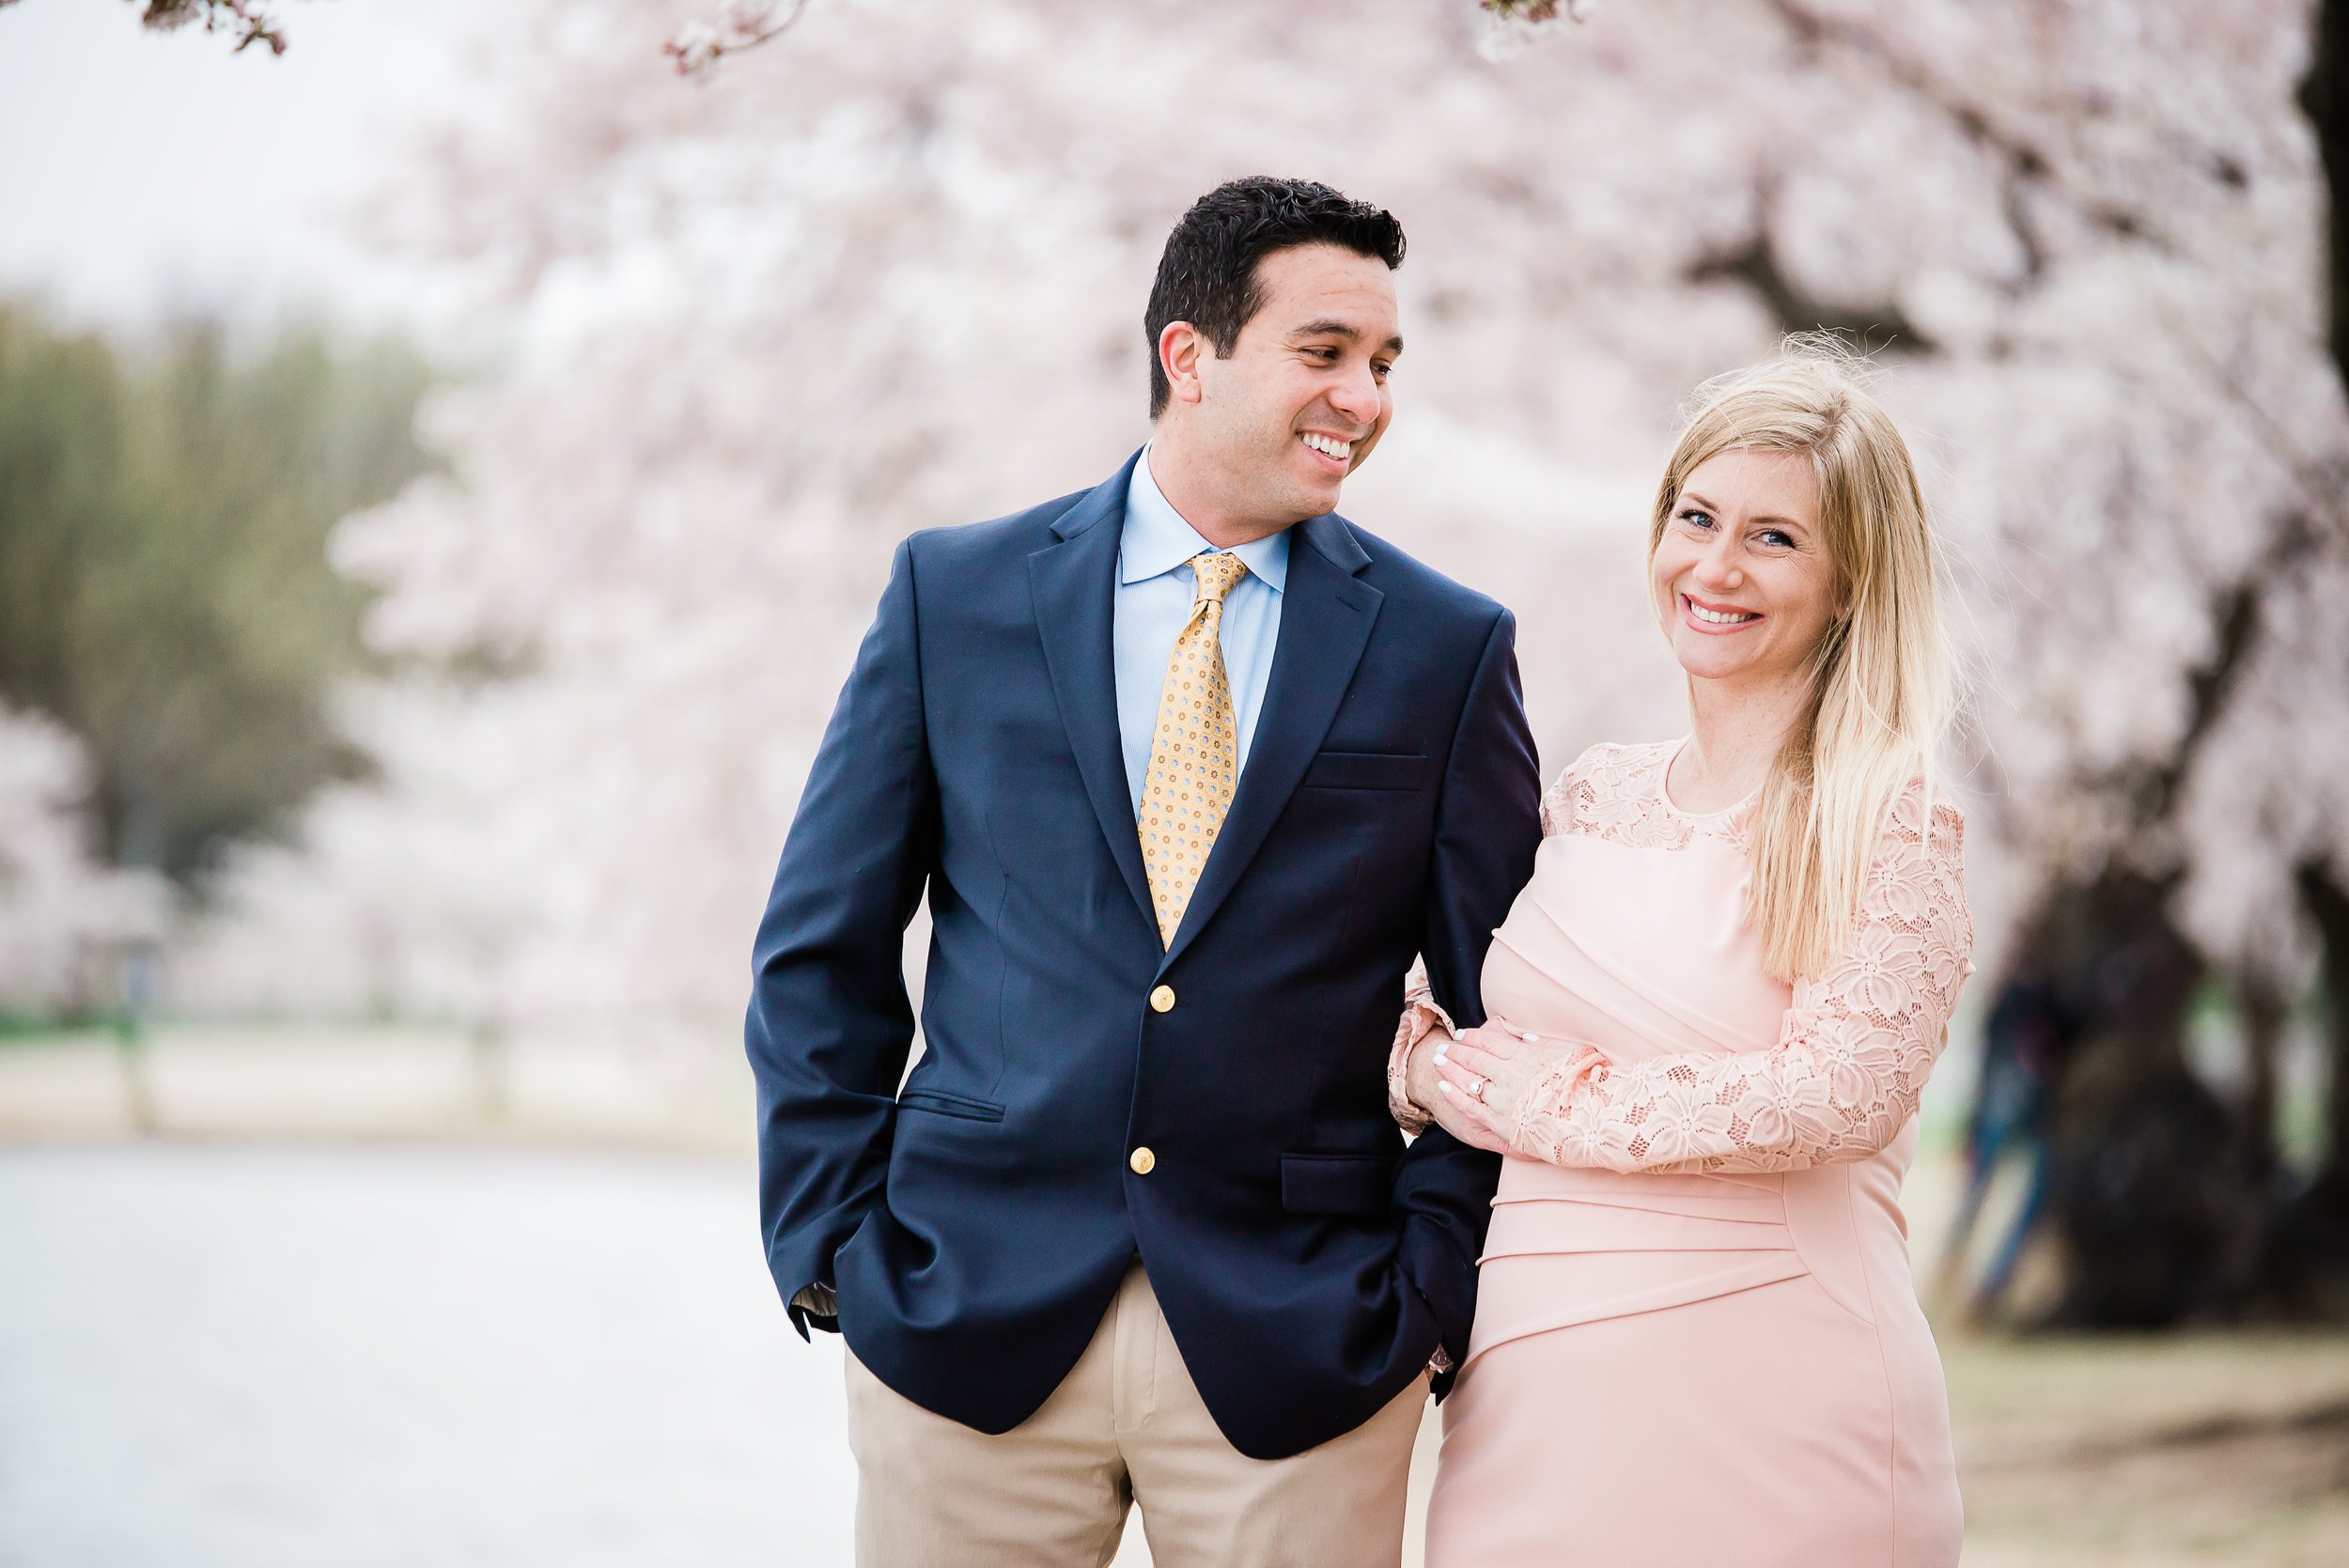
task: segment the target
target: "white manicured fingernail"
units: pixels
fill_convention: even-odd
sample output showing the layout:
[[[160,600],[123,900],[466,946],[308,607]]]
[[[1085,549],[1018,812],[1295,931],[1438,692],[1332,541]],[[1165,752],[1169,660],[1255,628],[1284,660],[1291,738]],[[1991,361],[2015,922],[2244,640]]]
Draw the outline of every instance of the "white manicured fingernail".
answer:
[[[1439,1046],[1434,1054],[1434,1059],[1439,1064],[1446,1062],[1448,1058],[1448,1047]]]
[[[1439,1081],[1439,1092],[1449,1097],[1456,1097],[1456,1092],[1453,1084],[1449,1080]]]

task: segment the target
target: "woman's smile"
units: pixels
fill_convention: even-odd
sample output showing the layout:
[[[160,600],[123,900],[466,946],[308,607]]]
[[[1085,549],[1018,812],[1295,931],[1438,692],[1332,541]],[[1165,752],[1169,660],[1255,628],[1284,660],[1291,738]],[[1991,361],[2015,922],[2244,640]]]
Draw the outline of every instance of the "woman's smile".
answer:
[[[1762,613],[1728,605],[1712,603],[1683,592],[1679,597],[1685,622],[1692,629],[1707,635],[1731,635],[1757,624],[1764,618]]]

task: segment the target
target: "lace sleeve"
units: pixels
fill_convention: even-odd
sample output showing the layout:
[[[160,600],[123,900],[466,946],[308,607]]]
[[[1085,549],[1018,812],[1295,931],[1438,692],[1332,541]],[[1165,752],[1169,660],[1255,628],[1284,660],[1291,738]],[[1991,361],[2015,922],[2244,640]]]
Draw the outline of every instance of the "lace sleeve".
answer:
[[[1407,978],[1405,1006],[1389,1056],[1387,1073],[1390,1113],[1406,1132],[1417,1135],[1432,1125],[1432,1118],[1408,1097],[1408,1077],[1410,1053],[1419,1042],[1439,1026],[1448,1035],[1458,1032],[1447,1012],[1434,1000],[1423,964],[1415,965]]]
[[[1775,1048],[1764,1051],[1665,1056],[1619,1066],[1586,1047],[1544,1077],[1522,1106],[1512,1143],[1518,1153],[1558,1164],[1629,1172],[1674,1169],[1702,1172],[1781,1171],[1861,1158],[1890,1143],[1915,1113],[1923,1086],[1947,1038],[1947,1023],[1970,964],[1972,925],[1962,885],[1963,820],[1954,804],[1937,802],[1927,831],[1921,788],[1912,787],[1894,801],[1864,890],[1859,929],[1850,954],[1821,975],[1797,983]]]

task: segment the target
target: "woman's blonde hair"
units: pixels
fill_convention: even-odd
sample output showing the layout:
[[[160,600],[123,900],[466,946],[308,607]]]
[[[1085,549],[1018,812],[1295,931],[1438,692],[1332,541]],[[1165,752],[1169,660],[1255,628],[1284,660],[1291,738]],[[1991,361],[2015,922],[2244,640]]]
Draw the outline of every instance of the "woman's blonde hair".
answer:
[[[1688,478],[1702,463],[1727,450],[1807,454],[1817,478],[1821,527],[1836,580],[1836,614],[1813,653],[1809,701],[1787,735],[1762,787],[1751,826],[1748,915],[1760,938],[1766,970],[1782,982],[1819,974],[1849,950],[1886,811],[1896,793],[1921,777],[1931,789],[1936,757],[1955,704],[1953,668],[1937,602],[1935,551],[1930,523],[1907,445],[1891,419],[1861,385],[1859,362],[1833,340],[1790,339],[1779,356],[1705,383],[1670,460],[1657,496],[1647,550],[1651,563]]]

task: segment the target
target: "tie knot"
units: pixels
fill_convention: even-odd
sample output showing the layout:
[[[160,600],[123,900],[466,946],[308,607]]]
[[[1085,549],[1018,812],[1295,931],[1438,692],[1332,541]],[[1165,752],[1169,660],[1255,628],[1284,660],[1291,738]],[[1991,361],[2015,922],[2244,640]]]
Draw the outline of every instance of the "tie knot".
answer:
[[[1249,570],[1235,553],[1220,551],[1204,551],[1190,559],[1197,583],[1195,602],[1221,602],[1230,590]]]

